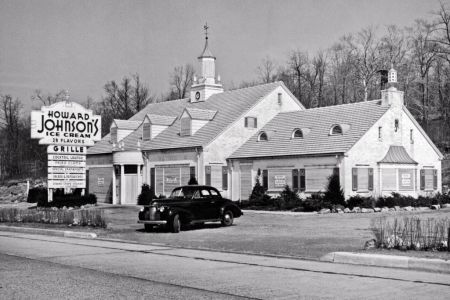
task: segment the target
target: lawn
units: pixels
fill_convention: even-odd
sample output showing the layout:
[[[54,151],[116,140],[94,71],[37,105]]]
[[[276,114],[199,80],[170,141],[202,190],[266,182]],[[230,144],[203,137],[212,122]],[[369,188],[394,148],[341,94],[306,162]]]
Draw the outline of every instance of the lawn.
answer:
[[[100,235],[108,238],[121,239],[143,243],[156,243],[174,246],[211,249],[274,255],[292,256],[311,259],[317,259],[327,253],[335,251],[360,251],[363,247],[365,242],[374,237],[370,229],[371,219],[382,215],[391,218],[396,216],[417,215],[417,213],[405,212],[354,214],[300,215],[296,216],[248,213],[242,217],[235,220],[235,226],[225,228],[213,223],[201,227],[187,228],[178,234],[168,233],[160,229],[155,232],[144,232],[143,225],[136,224],[139,207],[131,207],[121,208],[105,208],[105,214],[111,228]],[[420,213],[421,218],[433,218],[450,217],[450,209],[444,209],[439,211],[426,211]],[[400,252],[399,255],[409,255],[410,252]],[[448,253],[440,253],[445,258]],[[427,256],[434,255],[428,251]],[[385,254],[393,253],[395,251],[389,251]]]

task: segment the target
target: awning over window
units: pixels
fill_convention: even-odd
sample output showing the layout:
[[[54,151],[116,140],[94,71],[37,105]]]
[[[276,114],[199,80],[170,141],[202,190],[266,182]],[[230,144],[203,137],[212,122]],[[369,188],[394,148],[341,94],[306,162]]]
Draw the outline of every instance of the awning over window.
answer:
[[[403,146],[390,146],[390,147],[384,158],[380,161],[377,163],[382,163],[401,164],[418,164],[416,161],[411,158]]]

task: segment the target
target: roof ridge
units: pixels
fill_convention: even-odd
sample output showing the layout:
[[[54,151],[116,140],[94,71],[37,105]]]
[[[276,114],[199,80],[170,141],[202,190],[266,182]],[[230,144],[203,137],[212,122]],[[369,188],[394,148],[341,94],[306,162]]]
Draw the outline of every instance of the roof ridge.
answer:
[[[296,111],[281,112],[278,114],[286,114],[297,113],[301,112],[306,113],[306,112],[316,110],[314,111],[328,109],[339,107],[354,105],[359,105],[376,102],[377,101],[381,101],[381,99],[374,99],[376,100],[363,101],[350,103],[346,103],[342,104],[325,106],[319,107],[309,108],[304,110]]]
[[[241,90],[251,89],[251,88],[267,86],[272,85],[281,85],[282,81],[275,81],[273,82],[260,84],[258,83],[254,85],[242,88],[239,88],[228,90],[222,93],[227,93],[236,91]]]

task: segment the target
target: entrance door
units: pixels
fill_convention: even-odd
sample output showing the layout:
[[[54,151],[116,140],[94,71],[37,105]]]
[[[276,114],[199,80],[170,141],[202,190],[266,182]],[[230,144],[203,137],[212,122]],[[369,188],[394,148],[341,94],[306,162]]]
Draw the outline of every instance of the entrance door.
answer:
[[[122,187],[123,189],[124,187],[125,191],[124,199],[121,199],[121,204],[137,204],[137,198],[139,193],[138,186],[138,177],[137,170],[138,166],[136,165],[125,165],[124,168],[124,182],[122,183]]]

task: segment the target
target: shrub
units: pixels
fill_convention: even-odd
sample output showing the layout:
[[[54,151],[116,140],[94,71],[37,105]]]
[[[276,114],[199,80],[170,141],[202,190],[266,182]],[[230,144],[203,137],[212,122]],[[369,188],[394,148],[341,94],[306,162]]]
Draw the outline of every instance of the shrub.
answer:
[[[302,202],[298,195],[295,191],[291,190],[289,186],[287,184],[284,189],[280,192],[280,196],[274,199],[274,203],[277,208],[283,210],[283,209],[287,209],[289,210],[297,207],[301,207],[302,206]]]
[[[249,205],[271,205],[272,199],[269,195],[267,195],[265,190],[263,186],[260,184],[260,180],[259,180],[261,172],[259,168],[258,171],[256,178],[256,183],[252,190],[252,192],[249,198]]]
[[[374,208],[376,205],[376,201],[374,198],[370,197],[361,197],[360,195],[356,195],[351,197],[347,200],[346,205],[348,208],[353,209],[354,207],[369,208]]]
[[[37,203],[37,207],[79,207],[83,205],[90,204],[97,204],[97,199],[96,195],[92,194],[81,196],[81,191],[77,189],[73,193],[69,194],[64,194],[64,192],[60,190],[56,190],[53,195],[53,201],[48,203],[48,193],[46,188],[42,188],[38,188],[30,189],[29,196],[28,194],[27,202],[32,203]]]
[[[333,205],[329,202],[324,200],[324,195],[320,193],[312,193],[310,197],[302,201],[302,206],[304,210],[304,211],[308,212],[317,211],[321,210],[323,208],[327,208],[332,209]]]
[[[339,179],[339,175],[336,171],[329,177],[328,181],[329,180],[327,188],[324,197],[324,201],[327,202],[331,203],[333,205],[345,205],[345,199],[343,191],[340,185]]]
[[[195,177],[191,177],[188,183],[188,185],[198,185],[198,182],[196,178]]]
[[[137,200],[137,204],[140,205],[149,205],[152,199],[156,198],[156,196],[152,187],[151,187],[147,184],[143,184],[141,188],[141,192],[138,197]]]
[[[40,204],[46,203],[48,195],[47,188],[41,187],[37,187],[29,190],[27,198],[27,202],[30,203],[37,203],[38,206],[42,206]]]

